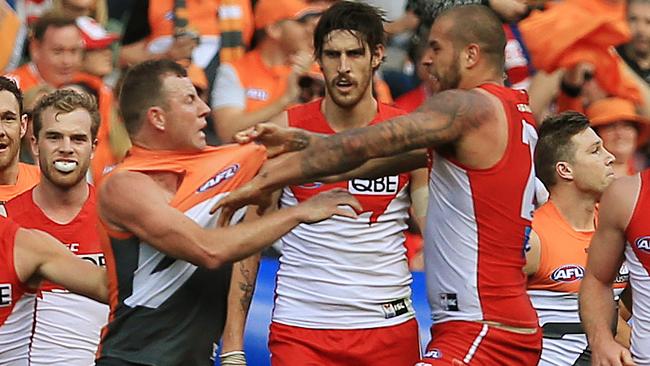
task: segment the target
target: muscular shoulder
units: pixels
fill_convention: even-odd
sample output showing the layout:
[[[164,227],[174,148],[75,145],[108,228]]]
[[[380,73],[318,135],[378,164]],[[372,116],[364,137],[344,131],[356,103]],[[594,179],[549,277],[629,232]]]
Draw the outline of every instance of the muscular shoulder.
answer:
[[[601,224],[607,223],[623,229],[628,225],[634,211],[638,199],[640,195],[641,179],[639,174],[632,176],[617,178],[604,192],[599,205],[599,216]]]

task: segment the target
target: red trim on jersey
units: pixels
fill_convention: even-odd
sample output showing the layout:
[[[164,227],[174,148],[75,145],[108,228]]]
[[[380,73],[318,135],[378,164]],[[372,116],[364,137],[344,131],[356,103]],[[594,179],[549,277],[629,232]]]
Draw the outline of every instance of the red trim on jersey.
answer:
[[[650,214],[646,208],[650,206],[650,169],[646,169],[640,173],[640,186],[639,195],[631,218],[625,232],[627,241],[633,250],[638,260],[650,275]]]

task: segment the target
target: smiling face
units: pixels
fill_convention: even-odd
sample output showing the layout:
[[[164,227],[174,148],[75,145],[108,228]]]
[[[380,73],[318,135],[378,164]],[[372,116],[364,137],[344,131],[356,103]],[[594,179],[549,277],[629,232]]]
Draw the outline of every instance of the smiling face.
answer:
[[[372,52],[360,36],[352,31],[342,30],[334,30],[327,35],[323,44],[321,55],[318,61],[324,75],[327,95],[337,106],[344,108],[350,108],[356,105],[363,97],[372,97],[372,80],[374,69],[378,67],[383,57],[383,46],[380,45]]]
[[[206,140],[205,133],[201,130],[207,126],[206,118],[210,112],[210,108],[207,105],[196,93],[196,89],[189,78],[171,75],[164,78],[163,85],[163,93],[166,103],[163,107],[164,113],[165,124],[164,128],[175,149],[183,151],[187,151],[200,150],[206,147]]]
[[[75,109],[67,113],[52,107],[48,107],[41,113],[41,121],[42,125],[36,139],[33,140],[33,149],[37,154],[42,174],[45,180],[60,188],[70,188],[80,184],[85,184],[85,179],[95,145],[91,134],[92,118],[87,110],[80,108]]]
[[[6,90],[0,90],[0,171],[4,171],[18,163],[18,157],[20,146],[20,139],[25,134],[26,128],[26,120],[21,118],[19,110],[19,105],[14,94]]]

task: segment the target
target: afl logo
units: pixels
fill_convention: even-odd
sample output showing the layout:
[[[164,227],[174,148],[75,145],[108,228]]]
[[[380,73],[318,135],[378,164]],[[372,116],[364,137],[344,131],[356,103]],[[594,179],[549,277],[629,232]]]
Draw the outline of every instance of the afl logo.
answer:
[[[202,185],[201,185],[197,191],[197,193],[201,193],[206,191],[216,186],[222,182],[233,177],[240,168],[240,164],[233,164],[220,172],[206,182]]]
[[[584,268],[580,266],[576,265],[565,265],[558,268],[551,274],[551,280],[558,282],[573,282],[582,279],[584,276]]]
[[[636,238],[635,244],[638,249],[646,252],[650,252],[650,236],[645,236],[637,239]]]

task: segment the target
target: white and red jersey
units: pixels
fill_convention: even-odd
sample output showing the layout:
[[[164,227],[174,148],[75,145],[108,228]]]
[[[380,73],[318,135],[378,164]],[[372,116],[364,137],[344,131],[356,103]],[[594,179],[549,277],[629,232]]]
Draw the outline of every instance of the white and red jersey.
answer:
[[[33,315],[35,299],[35,293],[20,280],[15,270],[14,259],[14,249],[16,233],[19,227],[15,222],[0,215],[0,365],[15,366],[29,366],[28,356],[31,332],[33,323]]]
[[[637,365],[645,366],[650,365],[650,214],[647,209],[650,204],[650,170],[645,170],[640,173],[641,185],[635,208],[625,233],[627,242],[625,254],[630,276],[633,301],[632,316],[632,331],[631,352]]]
[[[100,337],[101,328],[107,323],[109,307],[87,297],[67,292],[63,287],[45,282],[41,286],[36,302],[29,355],[30,365],[40,365],[63,364],[73,366],[85,366],[93,364]],[[25,228],[41,230],[50,234],[67,246],[69,250],[79,257],[96,265],[104,266],[104,257],[101,247],[98,230],[98,221],[94,188],[89,184],[89,195],[78,214],[68,223],[60,224],[49,218],[33,200],[33,188],[17,196],[4,205],[9,217]]]
[[[404,235],[410,202],[408,187],[410,174],[401,174],[372,180],[358,179],[331,184],[315,183],[286,187],[282,193],[281,206],[293,206],[321,192],[338,187],[346,189],[358,199],[364,209],[355,219],[337,216],[314,224],[301,224],[282,238],[282,254],[278,273],[273,321],[284,324],[306,328],[329,329],[357,329],[383,327],[402,323],[414,317],[409,285],[412,281],[405,254]],[[322,134],[335,134],[321,112],[321,100],[288,109],[289,125]],[[404,114],[401,110],[379,103],[377,115],[369,124],[375,124],[392,117]]]
[[[425,234],[425,262],[428,296],[434,323],[456,320],[473,321],[491,321],[517,327],[537,327],[537,316],[526,293],[526,277],[521,269],[525,265],[524,249],[530,228],[535,194],[535,175],[532,156],[537,139],[534,118],[530,110],[526,93],[500,86],[487,84],[480,87],[502,100],[508,123],[508,140],[507,147],[500,161],[490,168],[480,170],[468,168],[445,156],[436,156],[432,161],[429,186],[429,201]]]
[[[543,332],[543,349],[539,366],[564,365],[571,365],[589,361],[587,338],[581,324],[579,314],[578,293],[587,263],[587,251],[594,231],[577,231],[564,219],[552,199],[535,211],[532,227],[539,238],[540,253],[538,270],[528,278],[528,293],[539,317],[539,322]],[[613,286],[614,290],[614,297],[618,297],[627,284],[629,273],[625,264],[621,268]]]

